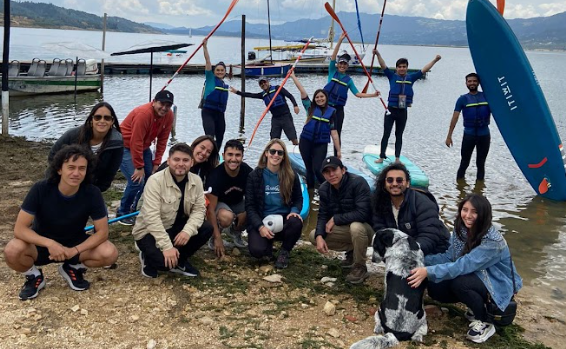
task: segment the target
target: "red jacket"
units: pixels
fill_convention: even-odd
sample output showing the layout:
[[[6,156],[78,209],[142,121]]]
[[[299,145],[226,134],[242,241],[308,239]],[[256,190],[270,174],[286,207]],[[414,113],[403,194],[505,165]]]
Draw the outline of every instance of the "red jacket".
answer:
[[[152,107],[153,101],[133,109],[120,124],[124,143],[124,147],[130,150],[135,169],[144,167],[143,155],[143,151],[149,148],[152,142],[157,138],[157,143],[155,157],[153,161],[153,165],[159,165],[161,161],[173,123],[173,113],[171,110],[162,118],[157,115]]]

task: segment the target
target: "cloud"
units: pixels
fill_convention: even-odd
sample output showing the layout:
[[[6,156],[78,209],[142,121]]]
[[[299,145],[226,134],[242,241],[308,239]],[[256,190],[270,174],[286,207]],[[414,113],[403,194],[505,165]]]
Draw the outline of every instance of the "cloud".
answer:
[[[159,12],[161,14],[176,16],[183,15],[196,16],[200,16],[204,15],[208,16],[213,15],[212,11],[203,7],[200,7],[196,5],[194,0],[179,0],[175,1],[169,0],[158,0]]]

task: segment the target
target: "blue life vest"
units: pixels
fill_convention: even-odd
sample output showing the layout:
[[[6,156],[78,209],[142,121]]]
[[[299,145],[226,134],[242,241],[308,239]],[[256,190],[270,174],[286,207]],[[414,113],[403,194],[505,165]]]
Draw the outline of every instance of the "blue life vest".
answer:
[[[348,84],[351,79],[349,75],[345,75],[340,79],[338,77],[338,73],[335,73],[333,79],[325,85],[323,89],[328,93],[329,100],[328,101],[329,105],[336,106],[345,106],[348,96]]]
[[[390,81],[390,89],[388,98],[388,102],[392,104],[392,106],[398,107],[399,95],[406,95],[406,105],[407,107],[412,104],[414,92],[412,86],[413,82],[407,79],[408,75],[402,76],[395,73]]]
[[[229,92],[228,85],[224,83],[222,79],[215,77],[215,88],[204,100],[203,108],[215,110],[222,112],[225,112],[227,104]]]
[[[278,85],[276,86],[270,86],[268,90],[268,92],[263,92],[262,96],[264,102],[266,106],[271,102],[272,98],[272,97],[278,89],[279,87]],[[278,94],[270,108],[275,108],[284,105],[286,105],[284,98],[279,94]]]
[[[466,105],[462,111],[463,115],[464,123],[464,127],[475,128],[482,127],[486,126],[490,124],[490,109],[487,101],[484,96],[483,92],[479,92],[474,95],[469,94],[464,95],[466,99]]]
[[[301,138],[309,140],[315,143],[330,143],[330,134],[331,130],[330,125],[330,119],[335,111],[336,110],[328,105],[323,115],[320,108],[316,107],[310,120],[306,123],[300,136]]]

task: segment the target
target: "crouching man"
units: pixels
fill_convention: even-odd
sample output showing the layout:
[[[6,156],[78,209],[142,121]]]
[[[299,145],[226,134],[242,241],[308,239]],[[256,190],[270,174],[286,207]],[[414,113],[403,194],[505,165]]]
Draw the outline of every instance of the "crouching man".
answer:
[[[26,280],[18,296],[22,300],[34,299],[45,286],[45,280],[41,269],[36,267],[53,263],[60,263],[58,271],[73,290],[80,291],[87,290],[91,284],[83,278],[87,267],[95,268],[113,264],[117,260],[118,252],[115,246],[108,241],[108,223],[106,207],[100,190],[89,182],[93,167],[90,150],[77,145],[64,146],[56,153],[47,173],[47,178],[34,184],[25,198],[15,224],[14,237],[6,246],[4,252],[7,265],[13,270],[24,273]],[[90,216],[94,222],[94,234],[87,235],[84,228]]]
[[[184,143],[179,143],[170,148],[167,161],[168,167],[150,176],[144,190],[143,197],[143,203],[132,233],[140,250],[141,274],[147,277],[154,278],[158,277],[158,271],[168,271],[188,276],[196,276],[200,273],[188,260],[212,235],[212,226],[207,223],[203,224],[205,216],[205,202],[202,182],[199,176],[189,172],[193,162],[193,153],[191,147]]]

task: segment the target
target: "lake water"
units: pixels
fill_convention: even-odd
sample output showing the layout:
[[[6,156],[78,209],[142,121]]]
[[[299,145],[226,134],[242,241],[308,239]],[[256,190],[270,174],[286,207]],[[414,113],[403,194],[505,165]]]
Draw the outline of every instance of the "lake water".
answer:
[[[545,302],[550,311],[563,311],[566,307],[566,202],[554,202],[537,197],[515,163],[495,124],[491,125],[492,141],[487,161],[485,186],[475,185],[475,165],[472,160],[466,183],[456,183],[455,177],[460,158],[460,145],[463,129],[461,120],[454,133],[455,148],[447,148],[444,143],[456,99],[467,91],[463,77],[474,70],[468,48],[400,46],[382,45],[380,50],[387,63],[392,66],[398,57],[408,57],[411,67],[420,68],[438,54],[443,56],[425,79],[416,83],[414,105],[410,110],[404,138],[403,153],[422,168],[430,178],[430,189],[440,204],[442,217],[450,226],[455,217],[457,201],[466,193],[473,190],[484,193],[493,205],[495,222],[505,233],[519,271],[529,292]],[[147,102],[149,83],[148,76],[124,76],[106,76],[104,95],[93,93],[79,95],[75,104],[72,95],[45,96],[10,100],[10,134],[24,136],[32,140],[57,138],[67,129],[82,124],[91,107],[102,99],[113,105],[121,120],[136,106]],[[343,132],[343,157],[350,166],[362,168],[361,153],[365,145],[379,143],[383,130],[383,109],[377,99],[359,99],[349,96]],[[11,59],[29,60],[34,57],[46,59],[72,57],[72,54],[61,55],[46,49],[44,44],[59,41],[80,41],[99,47],[101,42],[101,32],[47,30],[12,28]],[[539,80],[553,115],[561,138],[566,140],[566,100],[563,95],[563,84],[566,79],[566,70],[561,68],[566,56],[565,52],[527,52],[528,56]],[[189,142],[203,133],[198,105],[204,80],[204,75],[180,75],[170,84],[178,109],[177,132],[173,140]],[[247,99],[245,129],[241,134],[239,128],[240,98],[231,94],[226,115],[227,127],[225,139],[241,137],[248,138],[264,108],[263,101]],[[152,40],[168,40],[198,44],[203,37],[185,37],[142,34],[107,33],[107,51],[112,52],[126,49],[131,45]],[[238,38],[214,37],[208,42],[212,60],[236,63],[240,56],[240,43]],[[269,137],[269,114],[259,129],[252,147],[246,151],[246,158],[254,166],[259,153]],[[321,75],[298,76],[310,94],[325,84],[326,77]],[[189,46],[187,55],[171,58],[157,53],[155,61],[182,63],[195,48]],[[149,62],[149,54],[109,59],[113,61]],[[170,76],[154,76],[154,91],[163,86]],[[376,85],[386,96],[388,89],[387,79],[378,76]],[[246,44],[247,49],[266,44],[265,40],[249,39]],[[295,117],[295,126],[300,133],[305,114],[302,110],[300,115]],[[353,76],[354,81],[360,89],[367,80],[361,76]],[[285,87],[299,99],[299,93],[291,81]],[[259,91],[255,81],[248,80],[247,91]],[[199,52],[190,63],[204,63],[203,55]],[[240,79],[228,83],[240,89]],[[565,315],[558,315],[563,321]]]

